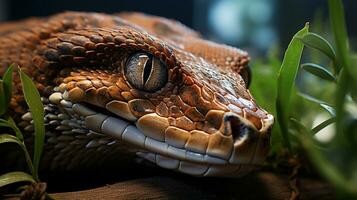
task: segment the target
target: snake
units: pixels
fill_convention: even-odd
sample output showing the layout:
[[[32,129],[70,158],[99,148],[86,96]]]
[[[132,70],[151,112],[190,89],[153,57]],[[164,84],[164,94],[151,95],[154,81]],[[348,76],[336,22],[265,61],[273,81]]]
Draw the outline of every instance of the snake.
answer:
[[[121,162],[121,155],[130,154],[163,168],[195,176],[239,177],[262,165],[269,153],[271,129],[274,123],[274,117],[258,105],[248,88],[251,78],[249,66],[250,57],[246,51],[223,44],[219,44],[205,39],[197,32],[177,21],[141,13],[127,12],[112,14],[67,11],[47,17],[26,19],[21,21],[2,23],[0,27],[0,77],[9,65],[19,66],[33,81],[40,94],[45,114],[44,119],[46,129],[44,147],[41,162],[41,168],[52,172],[81,170],[111,164],[108,160]],[[14,73],[14,86],[9,112],[28,139],[34,137],[34,127],[32,116],[27,107],[22,93],[20,77]]]

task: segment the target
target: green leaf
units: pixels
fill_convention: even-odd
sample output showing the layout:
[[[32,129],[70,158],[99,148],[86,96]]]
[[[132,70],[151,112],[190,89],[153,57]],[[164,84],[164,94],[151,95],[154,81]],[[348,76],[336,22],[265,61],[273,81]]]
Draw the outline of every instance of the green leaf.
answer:
[[[328,103],[323,101],[311,96],[311,95],[306,94],[301,92],[298,92],[297,94],[307,100],[318,104],[324,104],[332,106]]]
[[[15,143],[19,145],[20,145],[21,148],[24,148],[24,146],[22,142],[23,141],[21,141],[16,137],[12,135],[8,134],[0,134],[0,144],[7,143]]]
[[[34,121],[35,136],[34,153],[34,159],[33,161],[35,173],[35,179],[38,180],[38,169],[43,148],[45,134],[44,119],[44,110],[43,105],[40,98],[40,95],[35,85],[29,77],[24,73],[20,70],[19,70],[21,82],[22,82],[23,91],[26,102],[28,105]]]
[[[303,125],[295,119],[291,119],[291,121],[294,126],[301,134],[297,134],[297,138],[298,138],[310,159],[309,159],[318,170],[317,171],[325,177],[330,182],[337,188],[342,191],[345,191],[351,194],[357,195],[357,187],[355,187],[355,182],[346,179],[340,170],[328,160],[322,151],[318,148],[316,146],[312,137],[313,134]]]
[[[23,137],[22,133],[21,132],[14,121],[10,116],[8,119],[9,120],[0,119],[0,126],[3,126],[11,128],[15,131],[16,135],[17,138],[22,141],[24,140]]]
[[[328,119],[316,126],[310,131],[314,134],[316,134],[317,133],[329,125],[335,122],[337,120],[335,119],[337,118],[333,117],[329,119]]]
[[[10,117],[8,118],[8,122],[12,127],[12,128],[15,132],[16,133],[16,137],[22,141],[24,141],[23,135],[17,126],[15,122],[12,117]]]
[[[356,102],[357,102],[357,92],[356,88],[353,88],[350,90],[352,99]],[[351,61],[351,63],[357,63],[357,54],[352,54],[354,55],[351,55],[350,59]],[[355,74],[356,77],[357,75],[357,73],[353,73]],[[356,68],[355,66],[354,68]]]
[[[330,21],[333,34],[335,42],[336,49],[337,63],[341,69],[340,75],[337,84],[336,95],[336,132],[341,134],[337,134],[336,141],[342,142],[344,140],[343,136],[344,128],[344,122],[346,114],[345,108],[345,102],[346,96],[350,88],[357,83],[355,74],[357,74],[356,67],[352,68],[350,59],[347,32],[345,20],[345,16],[342,1],[340,0],[329,0],[328,3],[329,7]]]
[[[8,122],[6,120],[0,119],[0,127],[7,127],[12,128],[10,124],[8,124]]]
[[[332,73],[323,67],[319,65],[312,63],[305,63],[301,65],[302,68],[307,71],[316,76],[328,81],[335,82],[336,82],[336,79]]]
[[[326,110],[331,116],[336,116],[336,112],[334,108],[334,107],[331,106],[327,104],[320,104],[320,106]]]
[[[26,161],[28,166],[30,170],[33,175],[34,176],[35,176],[34,169],[32,162],[25,145],[20,139],[12,135],[8,134],[0,134],[0,144],[7,143],[14,143],[19,145],[23,151],[24,152]]]
[[[335,61],[336,57],[334,49],[332,47],[328,41],[321,36],[317,34],[313,33],[310,32],[301,37],[298,38],[308,47],[316,49],[320,51],[330,58],[333,61]]]
[[[336,113],[334,107],[330,104],[321,100],[317,99],[314,97],[310,96],[310,95],[299,92],[298,95],[305,99],[314,103],[317,103],[318,104],[323,108],[332,116],[336,116]]]
[[[11,65],[6,71],[4,74],[3,79],[4,80],[0,80],[0,116],[4,115],[6,112],[8,108],[8,106],[11,100],[12,92],[12,80],[13,66]]]
[[[13,69],[13,65],[10,65],[4,74],[3,79],[3,86],[5,98],[5,106],[7,110],[9,104],[11,100],[12,95],[12,91]]]
[[[0,116],[1,116],[6,113],[7,108],[6,105],[6,97],[5,93],[4,88],[3,80],[0,80]]]
[[[343,5],[341,0],[328,0],[330,19],[331,27],[332,29],[335,42],[336,50],[336,56],[337,64],[339,68],[347,68],[346,71],[351,72],[350,68],[349,53],[347,32],[345,20],[344,11]]]
[[[18,171],[14,171],[16,172],[11,172],[4,174],[0,176],[0,188],[6,185],[7,185],[18,182],[24,182],[24,181],[28,182],[32,182],[32,183],[36,182],[31,175],[28,174],[24,172]]]
[[[290,98],[299,66],[300,61],[304,45],[301,41],[296,38],[299,37],[303,37],[308,31],[309,27],[307,22],[304,28],[295,34],[288,47],[285,53],[284,57],[278,76],[277,99],[276,101],[277,117],[286,146],[289,148],[290,152],[292,151],[290,142],[289,138],[288,125],[289,110]]]

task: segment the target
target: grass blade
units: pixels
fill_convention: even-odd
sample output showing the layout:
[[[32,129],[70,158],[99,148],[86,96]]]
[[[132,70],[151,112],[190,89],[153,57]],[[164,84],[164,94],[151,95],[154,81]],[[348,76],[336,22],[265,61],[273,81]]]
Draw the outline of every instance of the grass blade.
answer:
[[[329,125],[335,122],[336,120],[336,118],[334,117],[331,118],[326,120],[321,123],[313,128],[311,131],[314,135],[315,134],[317,133]]]
[[[26,147],[22,141],[21,141],[16,137],[12,135],[8,134],[0,134],[0,144],[7,143],[14,143],[19,145],[23,151],[25,155],[26,162],[29,168],[29,169],[33,175],[33,176],[35,175],[34,170],[33,163],[32,165],[31,157],[30,157],[26,148]]]
[[[30,182],[34,183],[35,181],[32,176],[24,172],[17,171],[15,172],[11,172],[4,174],[0,176],[0,187],[4,187],[3,186],[18,182],[22,182],[27,181],[25,182]]]
[[[332,105],[328,103],[318,99],[310,95],[300,92],[298,92],[298,95],[307,100],[318,104],[325,104],[331,106],[332,106]]]
[[[326,110],[331,116],[336,116],[336,112],[335,108],[327,104],[320,104],[320,106]]]
[[[4,88],[3,80],[0,80],[0,116],[1,116],[6,113],[7,108],[6,105],[6,97],[5,93]]]
[[[11,99],[12,93],[12,80],[13,66],[11,65],[5,72],[2,80],[0,80],[0,116],[1,116],[6,113],[7,109]]]
[[[298,134],[297,137],[301,143],[306,152],[310,159],[309,159],[314,165],[318,170],[318,172],[324,176],[328,181],[341,191],[344,191],[351,194],[357,195],[357,188],[353,182],[346,179],[338,168],[335,167],[326,157],[322,151],[317,148],[312,137],[313,134],[303,125],[295,119],[291,119],[291,121],[294,126],[301,134]]]
[[[304,45],[301,41],[296,38],[303,37],[308,31],[309,26],[306,23],[305,27],[296,33],[290,43],[285,53],[284,57],[278,76],[277,99],[276,101],[277,117],[285,143],[290,152],[292,151],[288,133],[288,126],[289,108],[290,98],[295,80],[299,66],[302,53]]]
[[[335,52],[330,43],[325,39],[321,36],[317,34],[311,32],[306,34],[303,37],[299,38],[306,46],[316,49],[320,51],[330,58],[331,60],[335,61],[336,57]]]
[[[348,92],[352,85],[357,82],[355,76],[351,76],[357,71],[351,69],[350,60],[349,49],[348,45],[349,43],[348,39],[343,6],[341,0],[329,0],[328,3],[329,7],[330,21],[333,34],[335,42],[336,49],[337,63],[342,69],[338,80],[336,92],[336,127],[336,132],[339,133],[343,132],[344,116],[346,116],[346,113],[344,109],[345,99]],[[337,137],[340,142],[344,139],[340,136],[344,134],[338,134]]]
[[[7,143],[15,143],[21,146],[21,148],[23,148],[23,144],[19,139],[12,135],[8,134],[0,134],[0,144]]]
[[[20,70],[19,71],[23,89],[24,97],[28,105],[34,121],[35,136],[34,153],[34,159],[33,161],[35,173],[35,178],[38,182],[38,174],[37,174],[41,156],[43,148],[45,134],[44,119],[44,110],[43,105],[40,98],[40,95],[34,84],[30,78]]]
[[[351,91],[350,89],[352,99],[356,102],[357,102],[357,91],[356,89],[352,89]],[[357,63],[357,54],[352,54],[354,55],[351,55],[350,59],[351,63]],[[354,73],[356,77],[357,73]]]
[[[305,63],[301,65],[302,68],[307,71],[316,76],[321,78],[322,79],[333,82],[336,82],[336,79],[332,73],[323,67],[319,65],[312,63]]]
[[[13,65],[10,65],[4,74],[3,79],[3,86],[5,98],[5,104],[7,110],[9,104],[11,100],[12,95],[12,91],[13,69]]]
[[[15,133],[17,138],[21,141],[24,141],[23,136],[21,132],[14,121],[10,116],[8,119],[9,120],[0,119],[0,126],[4,126],[7,127],[12,128]]]
[[[9,117],[8,119],[8,123],[11,125],[13,130],[15,131],[16,137],[22,141],[24,141],[23,135],[22,135],[21,131],[20,131],[12,117]]]
[[[334,108],[331,104],[328,103],[315,98],[315,97],[310,96],[310,95],[299,92],[298,95],[307,100],[318,104],[323,108],[332,116],[336,116],[336,112]]]
[[[341,0],[328,0],[330,19],[331,27],[332,29],[335,42],[336,50],[336,56],[337,64],[339,68],[347,68],[346,70],[351,73],[351,71],[349,68],[349,53],[347,32],[344,13],[343,5]]]

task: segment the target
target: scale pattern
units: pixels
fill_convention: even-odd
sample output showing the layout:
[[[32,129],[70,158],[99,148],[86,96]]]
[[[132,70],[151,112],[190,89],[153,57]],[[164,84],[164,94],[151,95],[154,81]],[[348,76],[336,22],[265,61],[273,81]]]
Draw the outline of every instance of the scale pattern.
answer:
[[[176,21],[137,13],[121,13],[114,15],[91,13],[66,12],[46,18],[28,20],[0,25],[0,76],[11,63],[19,65],[34,81],[43,98],[46,113],[46,150],[44,154],[43,165],[54,170],[65,168],[73,169],[89,162],[93,165],[104,156],[112,156],[117,153],[117,140],[103,133],[109,115],[101,115],[79,107],[84,103],[103,108],[124,119],[127,127],[134,126],[150,140],[162,142],[174,148],[196,153],[202,157],[214,156],[223,160],[223,164],[245,165],[252,166],[263,162],[269,149],[270,131],[274,117],[258,106],[247,88],[247,83],[249,79],[247,65],[250,59],[247,52],[226,45],[218,44],[202,39],[199,34]],[[164,62],[168,68],[168,83],[161,89],[151,93],[138,90],[130,85],[123,74],[123,67],[128,57],[136,52],[147,52]],[[11,103],[14,117],[25,130],[32,132],[31,118],[25,109],[18,76],[15,80],[14,98]],[[228,114],[239,120],[255,130],[248,138],[239,142],[242,127],[231,122],[227,125]],[[164,153],[154,149],[146,148],[149,154],[155,152],[157,165],[165,165],[157,161]],[[181,167],[182,163],[177,166],[165,166],[169,168],[176,169]],[[231,126],[231,131],[227,134],[227,126]],[[237,131],[236,136],[231,133],[233,129]],[[184,156],[183,160],[193,161]],[[193,175],[203,175],[201,172]],[[137,151],[135,147],[130,151]]]

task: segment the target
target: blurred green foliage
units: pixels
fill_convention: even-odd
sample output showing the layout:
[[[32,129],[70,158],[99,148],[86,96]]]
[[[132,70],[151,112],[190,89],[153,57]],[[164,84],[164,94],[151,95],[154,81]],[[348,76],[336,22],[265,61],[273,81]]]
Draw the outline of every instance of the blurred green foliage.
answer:
[[[291,157],[298,155],[307,156],[317,172],[335,186],[339,199],[357,198],[357,105],[356,101],[357,81],[357,70],[355,54],[349,48],[342,2],[341,0],[328,0],[331,30],[323,30],[322,19],[318,16],[311,26],[311,30],[321,31],[321,34],[309,32],[306,27],[297,33],[286,50],[284,58],[281,62],[278,48],[273,48],[265,61],[259,60],[252,63],[253,77],[251,91],[260,105],[276,116],[277,122],[272,132],[272,146],[270,154],[273,162],[281,162],[278,155],[288,149]],[[326,38],[333,36],[334,41],[331,45]],[[300,53],[303,49],[303,59],[300,58]],[[308,60],[308,63],[302,63],[301,60]],[[317,28],[313,28],[315,24]],[[296,69],[298,72],[296,77]]]
[[[38,169],[43,147],[45,130],[44,123],[44,109],[41,101],[39,92],[30,78],[19,69],[18,72],[21,80],[24,96],[32,116],[35,127],[35,140],[33,161],[31,158],[25,144],[23,135],[10,115],[8,115],[10,101],[12,96],[12,88],[13,66],[10,66],[5,73],[0,82],[0,127],[4,128],[0,134],[0,144],[11,143],[19,146],[24,154],[30,174],[26,172],[16,171],[10,172],[0,175],[0,187],[19,182],[39,182],[38,173]]]

